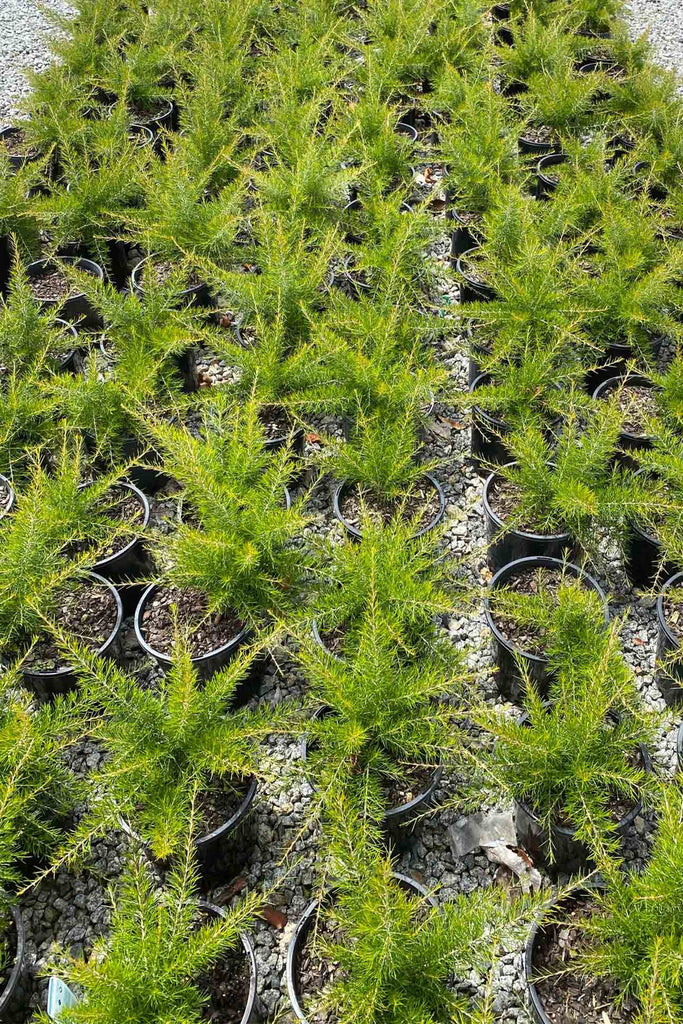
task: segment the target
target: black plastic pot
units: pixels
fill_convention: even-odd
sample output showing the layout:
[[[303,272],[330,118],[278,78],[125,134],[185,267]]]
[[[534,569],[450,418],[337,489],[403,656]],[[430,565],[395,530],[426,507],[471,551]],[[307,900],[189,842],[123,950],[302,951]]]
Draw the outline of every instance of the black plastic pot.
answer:
[[[250,974],[249,992],[245,1009],[239,1024],[255,1024],[260,1018],[257,995],[258,972],[253,943],[247,932],[240,932],[240,938],[244,954],[249,964]],[[206,916],[216,918],[224,918],[228,915],[225,909],[209,902],[199,901],[199,908]],[[210,1001],[207,1008],[211,1011]]]
[[[20,999],[20,993],[19,988],[25,968],[26,941],[24,923],[20,910],[15,906],[10,908],[14,927],[16,948],[13,964],[4,986],[0,991],[0,1021],[9,1020],[11,1015],[17,1010]]]
[[[569,533],[551,534],[546,535],[509,528],[506,529],[505,522],[496,512],[491,504],[491,490],[498,477],[494,471],[487,479],[484,488],[482,498],[487,534],[487,561],[490,569],[494,571],[511,562],[528,557],[545,556],[561,560],[565,558],[571,561],[578,553],[578,546]]]
[[[504,437],[510,433],[510,428],[504,420],[498,418],[475,404],[472,408],[471,441],[471,460],[477,472],[481,475],[489,475],[491,465],[504,464],[510,461],[511,454],[505,443]],[[469,392],[474,393],[478,387],[484,386],[490,382],[490,375],[481,372],[470,384]]]
[[[0,294],[4,299],[8,295],[12,266],[12,255],[10,239],[8,235],[2,235],[0,238]]]
[[[131,123],[131,128],[147,128],[154,136],[161,130],[174,131],[176,122],[176,109],[173,100],[165,100],[163,109],[159,115],[142,121],[139,117],[136,121]],[[111,114],[118,101],[115,101],[109,106],[108,113]]]
[[[471,324],[467,324],[466,331],[468,339],[468,387],[470,387],[477,378],[483,374],[482,366],[480,361],[483,357],[490,356],[491,352],[490,345],[484,342],[476,342],[476,330],[473,329]]]
[[[322,650],[328,655],[337,661],[342,661],[343,659],[332,651],[325,643],[320,633],[318,624],[316,620],[311,621],[311,634],[315,643]]]
[[[6,154],[10,167],[15,171],[21,169],[25,164],[34,162],[42,158],[39,151],[35,150],[31,150],[26,154]],[[0,129],[0,139],[3,139],[18,135],[22,132],[22,128],[18,126],[5,126]]]
[[[418,142],[418,132],[414,126],[403,121],[399,121],[394,129],[396,133],[406,136],[413,142]]]
[[[527,155],[540,157],[546,154],[559,153],[559,142],[539,142],[523,136],[518,139],[518,147],[521,155]]]
[[[179,304],[184,306],[215,307],[215,301],[208,284],[202,283],[178,291]],[[141,260],[133,267],[131,275],[131,285],[134,294],[143,300],[145,292],[143,281],[144,268],[146,263],[155,257],[151,255]]]
[[[59,372],[67,372],[78,373],[82,367],[82,350],[78,345],[78,333],[74,325],[58,317],[54,323],[61,326],[65,334],[69,334],[74,342],[74,347],[61,356],[58,363],[58,368]]]
[[[627,577],[633,587],[647,589],[653,586],[658,578],[667,579],[677,571],[671,562],[662,562],[662,546],[660,541],[640,527],[635,521],[630,520],[624,542],[624,566]],[[647,470],[643,468],[637,471],[636,476],[649,475]]]
[[[506,3],[494,4],[491,9],[491,17],[494,22],[506,21],[510,19],[510,5]]]
[[[58,308],[63,319],[74,322],[83,327],[96,329],[102,325],[101,315],[94,309],[84,292],[69,297],[64,301],[57,299],[45,299],[39,300],[44,308],[53,310]],[[57,266],[61,263],[68,263],[102,281],[104,277],[103,268],[90,259],[69,256],[43,259],[30,263],[25,270],[30,281],[31,277],[38,277],[46,267]]]
[[[679,572],[667,580],[657,600],[657,616],[659,629],[656,659],[657,668],[656,681],[659,689],[667,704],[673,705],[683,702],[683,655],[679,639],[667,621],[664,604],[667,590],[683,587],[683,572]]]
[[[525,977],[527,982],[529,1001],[533,1018],[537,1024],[554,1024],[546,1012],[544,1004],[535,982],[536,977],[535,960],[544,942],[551,936],[553,929],[562,926],[551,922],[544,924],[535,921],[532,927],[526,947],[524,961]],[[575,890],[562,901],[562,905],[578,903],[588,899],[592,890],[605,888],[603,884],[590,881],[580,889]]]
[[[352,485],[348,480],[343,480],[337,487],[333,496],[333,509],[335,517],[344,527],[348,535],[354,540],[360,540],[363,535],[361,531],[346,520],[341,511],[341,501]],[[413,539],[419,537],[433,529],[441,522],[445,513],[445,495],[441,486],[437,479],[429,473],[425,473],[424,477],[436,491],[439,499],[439,510],[430,522],[413,535]]]
[[[151,146],[154,142],[155,137],[153,132],[148,126],[134,123],[130,125],[128,134],[131,141],[133,141],[136,148],[143,148],[146,146]]]
[[[216,649],[193,657],[192,664],[202,678],[206,678],[227,664],[235,656],[239,649],[249,643],[252,637],[251,630],[246,625],[232,640]],[[137,642],[146,655],[154,659],[163,669],[168,670],[172,664],[172,657],[158,651],[149,644],[144,635],[143,618],[147,606],[159,588],[159,584],[150,584],[145,590],[135,610],[134,619],[134,626]],[[257,665],[253,665],[253,670],[239,686],[234,696],[233,702],[234,706],[244,705],[258,690],[258,685],[262,671],[256,672]]]
[[[15,492],[9,479],[3,475],[0,475],[0,481],[7,489],[9,493],[9,497],[6,504],[0,510],[0,519],[1,519],[8,515],[13,509],[15,502]]]
[[[173,354],[169,357],[169,364],[173,366],[177,371],[182,382],[182,391],[185,393],[195,393],[199,388],[199,382],[197,365],[196,350],[190,347],[179,353]],[[104,338],[100,340],[100,350],[106,358],[108,355]]]
[[[33,670],[27,667],[22,667],[22,673],[25,684],[35,693],[39,700],[46,702],[54,696],[68,692],[76,686],[76,675],[70,666],[66,665],[60,668],[50,671],[43,671]],[[121,598],[118,592],[111,582],[95,572],[88,572],[86,579],[105,587],[109,590],[116,605],[117,611],[117,616],[115,624],[109,636],[96,652],[100,656],[117,657],[119,652],[119,635],[123,619],[123,608]]]
[[[324,895],[323,900],[315,899],[309,903],[297,924],[288,947],[286,967],[286,980],[288,997],[295,1016],[302,1024],[309,1024],[304,1011],[305,994],[301,990],[300,968],[302,956],[309,936],[316,923],[322,905],[334,900],[334,891]],[[427,900],[433,907],[437,906],[437,902],[421,884],[408,876],[395,872],[393,876],[405,891],[414,893],[416,897]]]
[[[566,163],[568,159],[567,155],[563,153],[550,153],[540,158],[537,167],[537,186],[536,195],[539,200],[547,199],[556,190],[558,183],[554,178],[548,175],[548,170],[552,167]]]
[[[584,388],[589,394],[593,395],[598,386],[608,380],[618,377],[623,377],[627,372],[629,363],[641,357],[639,352],[635,350],[628,344],[615,342],[608,344],[604,354],[599,357],[597,365],[586,374]],[[653,359],[657,357],[662,343],[662,336],[650,339],[651,354]]]
[[[616,461],[631,465],[633,461],[629,459],[628,452],[651,449],[653,444],[653,438],[647,435],[640,435],[625,431],[621,431],[619,437],[619,449],[615,454]],[[596,388],[593,394],[593,399],[602,399],[607,397],[609,393],[622,385],[629,386],[637,386],[649,389],[653,389],[653,383],[649,378],[639,375],[633,375],[626,377],[611,376]]]
[[[496,624],[491,609],[489,596],[484,601],[485,617],[493,638],[495,663],[497,668],[496,683],[502,695],[514,703],[522,704],[526,691],[521,666],[542,696],[546,696],[551,676],[547,657],[520,650],[504,636]],[[541,568],[552,569],[578,579],[597,594],[603,604],[605,621],[609,620],[609,611],[605,595],[596,580],[576,564],[545,556],[535,556],[515,560],[499,569],[489,583],[489,592],[502,588],[513,578],[525,571]]]
[[[451,236],[451,260],[457,261],[459,257],[478,248],[480,244],[478,239],[472,232],[470,226],[467,222],[463,221],[457,211],[453,209],[448,216],[454,222],[454,227]]]
[[[576,838],[575,830],[565,826],[552,826],[550,837],[532,808],[524,802],[515,800],[515,825],[518,844],[529,854],[535,864],[542,864],[551,876],[559,874],[577,874],[593,863],[587,846]],[[642,800],[638,800],[626,815],[622,817],[616,826],[617,833],[622,836],[642,810]],[[643,767],[648,772],[652,772],[652,765],[647,749],[640,743],[639,750]],[[527,724],[529,717],[525,714],[518,719],[520,723]],[[551,860],[551,846],[553,855]]]
[[[253,824],[250,813],[258,788],[257,778],[252,777],[249,781],[249,787],[239,807],[228,820],[217,828],[197,838],[194,844],[202,876],[205,882],[216,881],[220,879],[228,881],[238,875],[243,868],[253,847]]]
[[[465,304],[478,301],[487,302],[495,300],[496,293],[492,286],[471,277],[465,268],[467,264],[466,257],[477,250],[478,245],[462,253],[456,261],[456,273],[464,280],[460,287],[460,298],[461,304]]]
[[[136,536],[121,548],[109,556],[99,560],[92,566],[94,571],[110,581],[121,584],[119,591],[126,615],[132,613],[138,602],[142,585],[131,582],[149,573],[151,564],[145,548],[142,536]],[[129,492],[135,496],[143,511],[142,521],[138,526],[141,535],[149,524],[150,510],[148,499],[138,487],[129,482],[119,482],[114,489]]]
[[[350,253],[344,258],[343,269],[343,274],[353,298],[360,299],[363,295],[368,296],[371,291],[371,284],[359,276],[352,265],[353,259]]]
[[[683,724],[682,722],[677,731],[676,743],[677,763],[677,768],[679,772],[683,772]]]

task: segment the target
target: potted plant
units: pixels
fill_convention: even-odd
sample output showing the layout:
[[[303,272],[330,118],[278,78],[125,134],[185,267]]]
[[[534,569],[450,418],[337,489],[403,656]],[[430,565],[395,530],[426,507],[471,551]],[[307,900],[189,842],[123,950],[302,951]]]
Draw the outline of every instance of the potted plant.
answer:
[[[79,361],[78,334],[73,326],[55,315],[54,310],[41,308],[35,301],[25,270],[19,258],[15,256],[7,299],[0,302],[0,362],[6,373],[14,371],[22,376],[52,368],[63,370],[77,369]]]
[[[435,463],[419,463],[418,458],[420,448],[417,439],[413,408],[402,412],[366,415],[360,409],[350,439],[338,448],[331,461],[332,472],[340,481],[333,495],[334,513],[348,534],[355,539],[362,537],[362,522],[366,517],[385,524],[395,519],[410,523],[415,536],[419,536],[436,527],[443,518],[445,511],[445,497],[440,484],[430,471]]]
[[[444,1020],[479,1011],[479,1006],[457,990],[452,980],[468,977],[490,978],[497,966],[499,951],[515,940],[530,917],[533,900],[523,897],[511,901],[495,886],[439,903],[418,881],[396,871],[365,836],[355,805],[343,799],[332,821],[333,888],[311,902],[297,924],[289,946],[287,958],[287,993],[296,1018],[304,1023],[324,1016],[331,1021],[357,1020],[361,1016],[370,1024],[398,1024],[405,1019],[406,1007],[421,1020]]]
[[[561,587],[544,635],[552,679],[544,696],[533,686],[528,686],[524,702],[525,714],[517,720],[495,708],[483,708],[473,716],[496,739],[483,767],[488,779],[514,799],[517,838],[535,861],[540,860],[550,871],[572,873],[583,869],[587,860],[603,863],[605,857],[614,855],[619,847],[619,837],[639,813],[644,796],[652,789],[647,775],[651,767],[645,744],[651,736],[652,723],[641,707],[633,676],[621,655],[617,625],[606,628],[601,604],[597,596],[575,585]]]
[[[543,697],[547,696],[552,670],[547,651],[548,630],[557,609],[560,596],[566,587],[583,588],[593,592],[598,603],[602,605],[604,620],[608,620],[608,607],[603,592],[595,580],[578,565],[546,556],[533,556],[516,560],[505,565],[493,576],[485,603],[486,621],[493,637],[496,668],[496,682],[502,694],[517,704],[522,700],[529,680],[533,682]]]
[[[362,545],[349,542],[331,547],[329,564],[324,567],[314,598],[313,634],[327,650],[340,657],[355,649],[369,609],[374,606],[384,609],[392,621],[396,646],[405,659],[414,660],[442,648],[445,657],[453,651],[444,642],[434,621],[450,613],[454,599],[448,592],[449,578],[438,555],[433,533],[413,539],[410,527],[395,521],[386,526],[371,522],[364,525]]]
[[[616,408],[607,405],[583,429],[575,416],[569,416],[554,450],[540,429],[532,427],[508,436],[507,444],[515,460],[497,468],[486,481],[482,497],[488,540],[487,557],[490,568],[496,570],[516,559],[538,555],[574,559],[580,550],[596,555],[596,527],[611,528],[615,534],[623,521],[629,486],[628,473],[616,474],[612,466],[613,452],[618,439],[621,420]]]
[[[152,856],[164,866],[184,848],[188,828],[204,879],[233,878],[243,866],[253,841],[249,820],[261,775],[257,745],[268,733],[285,728],[287,713],[285,707],[272,714],[240,708],[248,693],[247,672],[268,638],[242,652],[227,666],[201,682],[179,625],[175,636],[170,670],[155,689],[141,689],[132,676],[87,651],[61,633],[59,643],[78,677],[89,705],[108,709],[93,727],[93,734],[109,753],[106,763],[90,781],[92,791],[105,793],[104,800],[94,801],[79,829],[79,851],[83,848],[86,836],[92,838],[120,825],[151,851]],[[67,843],[61,859],[68,860],[73,852]]]
[[[599,88],[596,76],[582,76],[575,73],[572,59],[565,59],[556,68],[531,74],[528,81],[528,92],[521,94],[518,100],[525,122],[519,141],[521,153],[538,155],[561,150],[561,136],[578,134],[587,129],[599,117],[596,113],[595,95]]]
[[[584,1013],[583,1004],[600,1005],[613,1021],[637,1015],[662,1020],[675,1013],[681,997],[681,984],[678,972],[662,968],[676,958],[680,937],[680,903],[676,886],[670,883],[677,877],[680,859],[681,788],[677,783],[663,787],[659,801],[659,824],[652,853],[641,872],[622,872],[610,864],[603,872],[604,884],[576,891],[553,907],[549,919],[534,926],[527,946],[525,962],[530,1001],[537,1021],[557,1020],[559,1005],[563,1014]]]
[[[681,659],[681,602],[683,598],[683,573],[678,572],[667,581],[657,599],[658,639],[656,661],[657,666],[656,683],[668,704],[678,704],[683,698],[683,659]]]
[[[44,699],[73,686],[73,675],[59,654],[50,631],[51,624],[73,632],[84,642],[102,653],[114,653],[122,620],[121,599],[112,584],[89,569],[97,557],[98,545],[110,545],[117,532],[116,522],[103,511],[102,496],[111,487],[112,479],[105,479],[82,490],[80,459],[66,446],[60,457],[54,477],[36,463],[29,486],[17,496],[15,512],[0,521],[0,549],[2,553],[0,576],[0,642],[3,655],[10,659],[20,659],[25,681]],[[85,546],[80,553],[66,557],[71,546],[77,544]]]
[[[636,488],[627,522],[627,529],[623,539],[625,572],[633,586],[649,589],[658,581],[666,580],[676,572],[676,566],[683,563],[683,550],[681,546],[681,502],[679,469],[682,455],[680,438],[670,430],[664,430],[654,441],[653,449],[635,453],[635,462],[640,467],[633,476]]]
[[[227,405],[220,409],[213,402],[207,410],[204,437],[196,438],[188,429],[158,424],[152,428],[155,439],[164,454],[164,469],[182,485],[191,512],[172,535],[158,536],[150,547],[161,572],[144,593],[135,612],[136,637],[143,650],[167,668],[171,663],[176,622],[186,636],[193,663],[207,674],[226,662],[248,638],[251,630],[267,619],[291,614],[303,597],[307,560],[293,543],[307,523],[302,499],[290,505],[285,487],[292,471],[292,456],[288,447],[269,454],[254,402],[245,408]]]
[[[354,649],[342,660],[332,656],[311,638],[303,635],[300,657],[309,685],[309,707],[314,714],[307,726],[304,750],[308,770],[314,778],[323,810],[334,804],[340,793],[357,794],[369,820],[379,825],[391,843],[401,846],[409,841],[419,819],[432,801],[443,771],[442,764],[453,745],[453,710],[437,698],[458,693],[463,678],[452,664],[444,671],[444,659],[424,653],[423,658],[406,661],[395,642],[392,612],[371,602],[358,632]]]
[[[113,1024],[127,1018],[131,1024],[170,1014],[173,1020],[199,1021],[204,1012],[225,1014],[239,1010],[233,1019],[239,1024],[253,1024],[256,1019],[256,966],[253,945],[245,929],[250,926],[262,900],[260,894],[251,895],[230,911],[202,902],[197,895],[197,878],[189,847],[178,865],[171,871],[162,889],[153,883],[149,868],[139,856],[131,860],[112,898],[110,933],[97,939],[89,956],[75,956],[57,948],[44,971],[64,979],[80,995],[75,1005],[61,1008],[58,1015],[65,1024],[80,1024],[96,1013],[101,1021]],[[45,1012],[36,1018],[45,1024],[52,1020]]]
[[[74,321],[77,325],[88,328],[96,328],[102,325],[88,298],[86,292],[77,286],[69,272],[73,268],[102,281],[104,274],[102,267],[93,261],[86,258],[71,256],[45,258],[29,263],[25,270],[34,299],[45,309],[58,310],[65,320]]]

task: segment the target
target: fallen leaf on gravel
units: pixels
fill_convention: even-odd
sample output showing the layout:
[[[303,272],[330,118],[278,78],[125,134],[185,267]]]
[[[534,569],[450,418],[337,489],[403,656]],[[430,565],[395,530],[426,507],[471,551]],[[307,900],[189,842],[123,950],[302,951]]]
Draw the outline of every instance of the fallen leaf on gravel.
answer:
[[[279,930],[283,930],[287,923],[287,918],[281,911],[271,906],[265,906],[259,915],[269,924]]]

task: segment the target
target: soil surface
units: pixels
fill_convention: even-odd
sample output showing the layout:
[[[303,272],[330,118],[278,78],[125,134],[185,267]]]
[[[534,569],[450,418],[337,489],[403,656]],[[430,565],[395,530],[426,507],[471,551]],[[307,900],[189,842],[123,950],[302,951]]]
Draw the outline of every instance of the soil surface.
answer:
[[[164,100],[150,103],[137,102],[129,104],[128,109],[135,124],[147,125],[168,111],[168,102]]]
[[[342,938],[341,932],[331,921],[321,914],[312,925],[302,951],[298,971],[298,991],[299,1001],[310,1024],[335,1024],[337,1018],[332,1012],[320,1010],[317,1006],[328,992],[340,973],[340,966],[338,962],[325,959],[319,951],[320,940],[330,943],[340,942]]]
[[[382,786],[388,808],[394,808],[406,804],[427,791],[433,781],[436,770],[433,766],[416,765],[412,766],[402,766],[400,768],[401,775],[400,779],[383,779]]]
[[[202,790],[198,795],[197,807],[202,829],[204,834],[211,832],[227,822],[236,812],[242,804],[248,791],[250,784],[249,780],[237,777],[214,777],[210,781],[207,789]]]
[[[319,635],[323,644],[328,651],[338,656],[343,650],[349,626],[345,623],[341,623],[328,630],[319,630]]]
[[[295,427],[295,425],[290,416],[280,407],[273,405],[269,405],[258,411],[259,419],[264,431],[266,441],[272,441],[277,439],[289,437]]]
[[[244,624],[235,614],[220,614],[208,615],[206,595],[200,591],[169,586],[159,588],[146,606],[141,625],[144,637],[153,649],[166,656],[172,656],[175,632],[173,606],[177,606],[178,625],[187,633],[186,639],[193,657],[201,656],[222,647],[236,637],[244,629]]]
[[[524,130],[522,138],[527,141],[544,144],[550,144],[556,141],[554,130],[547,126],[530,126]]]
[[[490,488],[488,494],[490,506],[501,520],[505,521],[512,517],[514,524],[514,529],[526,532],[534,532],[545,536],[549,536],[563,532],[559,527],[551,533],[547,528],[542,528],[538,521],[531,519],[522,519],[518,521],[517,516],[522,496],[521,488],[514,483],[505,479],[497,477]]]
[[[680,640],[683,636],[683,601],[672,599],[667,591],[663,603],[663,610],[666,623],[670,631]]]
[[[106,516],[115,522],[119,522],[127,527],[132,527],[143,522],[144,516],[144,508],[134,493],[121,488],[112,500],[108,501],[104,510]],[[98,560],[102,560],[120,551],[130,543],[133,538],[128,530],[124,536],[119,536],[114,543],[98,552]],[[92,542],[86,541],[81,541],[69,546],[69,553],[73,555],[88,550],[94,546]]]
[[[537,943],[534,965],[536,975],[557,975],[537,982],[536,987],[545,1010],[553,1024],[629,1024],[633,1019],[637,1008],[632,1002],[617,1008],[616,1001],[620,991],[617,983],[608,979],[596,979],[567,970],[573,959],[586,950],[587,940],[581,929],[581,921],[591,914],[591,904],[585,900],[578,903],[573,903],[567,913],[565,923],[546,926],[544,938]]]
[[[464,262],[461,258],[460,265],[464,277],[470,282],[476,285],[487,285],[487,282],[479,272],[475,263],[465,260]]]
[[[483,213],[476,211],[466,211],[456,210],[456,216],[454,219],[454,223],[457,227],[458,223],[466,225],[483,223]]]
[[[30,284],[35,298],[39,300],[63,300],[79,294],[78,290],[68,279],[61,269],[48,266],[43,272],[30,278]]]
[[[173,272],[177,267],[177,264],[170,260],[163,260],[153,263],[147,262],[143,268],[143,279],[151,267],[154,274],[156,286],[162,286],[167,283]],[[203,282],[196,270],[189,270],[183,282],[186,288],[195,288],[201,286]]]
[[[87,581],[63,595],[52,617],[53,621],[69,636],[90,647],[98,649],[108,640],[116,624],[118,610],[113,595],[107,587]],[[64,666],[65,662],[53,639],[44,634],[36,642],[24,660],[24,667],[32,671],[53,671]]]
[[[399,513],[402,521],[407,522],[418,516],[415,529],[419,530],[428,526],[439,512],[440,504],[438,493],[429,483],[416,486],[408,495],[394,501],[387,501],[356,485],[349,487],[341,497],[339,505],[342,516],[349,524],[357,529],[361,528],[363,510],[372,520],[387,524]]]
[[[529,624],[518,624],[508,616],[496,611],[496,594],[494,590],[490,597],[491,612],[494,621],[504,638],[518,650],[541,656],[544,652],[545,637],[540,629]],[[542,593],[548,598],[556,601],[563,578],[562,572],[546,568],[537,568],[529,571],[522,572],[508,580],[505,586],[506,591],[522,595],[537,595]],[[573,577],[566,576],[567,582],[573,581]]]
[[[8,917],[2,916],[0,919],[0,995],[1,995],[8,981],[15,962],[17,950],[17,936],[13,921]]]
[[[228,951],[214,967],[197,979],[198,986],[209,995],[209,1001],[203,1010],[202,1019],[217,1024],[240,1024],[247,1006],[250,988],[250,963],[239,938],[238,946]]]
[[[9,134],[2,137],[1,142],[4,149],[9,155],[16,156],[29,157],[37,154],[37,150],[27,142],[24,131],[18,132]]]
[[[640,386],[627,386],[622,389],[618,399],[618,406],[623,415],[622,430],[627,433],[639,436],[645,436],[648,432],[648,421],[657,414],[656,392],[651,388]]]

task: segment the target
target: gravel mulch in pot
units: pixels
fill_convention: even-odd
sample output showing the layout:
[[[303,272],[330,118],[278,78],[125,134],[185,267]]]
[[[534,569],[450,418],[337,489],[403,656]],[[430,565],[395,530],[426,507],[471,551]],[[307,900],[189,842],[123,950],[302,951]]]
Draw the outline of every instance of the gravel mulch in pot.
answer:
[[[321,914],[314,923],[302,952],[298,971],[300,999],[309,1024],[335,1024],[337,1017],[330,1011],[324,1011],[319,1005],[341,974],[340,964],[323,956],[320,947],[321,943],[340,943],[343,939],[341,931],[331,920]]]
[[[270,441],[289,436],[296,427],[295,423],[284,409],[274,405],[268,405],[259,410],[258,417],[263,428],[266,441]]]
[[[86,582],[63,594],[52,617],[58,627],[69,636],[88,646],[96,649],[102,646],[112,633],[117,621],[118,609],[111,591],[106,587],[90,582]],[[47,672],[61,668],[65,662],[53,639],[46,635],[40,637],[24,659],[23,666],[30,671]]]
[[[9,132],[0,138],[0,144],[4,150],[8,155],[28,158],[36,156],[38,151],[27,140],[24,131],[20,129],[13,132]]]
[[[17,953],[17,936],[11,914],[5,916],[0,916],[0,994],[1,996],[13,970]]]
[[[557,140],[556,134],[552,128],[545,126],[531,126],[525,129],[522,136],[524,140],[534,143],[543,144],[555,144]]]
[[[13,496],[13,492],[10,485],[4,479],[0,479],[0,517],[2,517],[8,510],[11,505]]]
[[[102,504],[106,503],[104,514],[114,522],[119,522],[126,527],[133,527],[142,523],[145,513],[144,508],[133,492],[121,490],[112,501],[104,499]],[[129,543],[132,538],[131,531],[127,531],[124,535],[117,538],[115,542],[98,552],[98,559],[108,558],[119,551]],[[93,542],[85,541],[80,541],[69,546],[69,553],[73,555],[89,550],[94,546]]]
[[[664,595],[663,606],[666,623],[671,633],[675,635],[679,641],[683,641],[683,599],[679,600],[675,600],[671,595],[671,591],[667,590]]]
[[[356,484],[349,487],[340,497],[340,511],[347,523],[358,530],[362,529],[363,512],[376,522],[386,524],[393,520],[399,512],[403,521],[410,521],[417,515],[417,529],[421,530],[429,525],[440,512],[440,500],[437,491],[428,484],[420,484],[409,493],[399,499],[387,500],[376,495]]]
[[[164,115],[168,112],[169,106],[167,99],[154,102],[146,102],[139,101],[128,104],[128,110],[134,123],[141,125],[148,125]]]
[[[552,1024],[607,1024],[630,1024],[638,1010],[632,1001],[620,1006],[615,1005],[620,994],[619,984],[609,979],[597,979],[571,972],[572,959],[586,950],[587,939],[581,928],[582,921],[595,912],[595,904],[583,901],[568,909],[565,922],[547,926],[538,941],[534,965],[536,975],[554,975],[535,983],[539,997]]]
[[[237,637],[244,627],[244,623],[234,614],[208,614],[208,603],[206,595],[200,591],[169,586],[159,588],[147,604],[142,621],[142,629],[147,643],[155,650],[168,657],[172,656],[175,632],[173,606],[177,607],[178,624],[184,633],[192,656],[197,657],[222,647]]]

